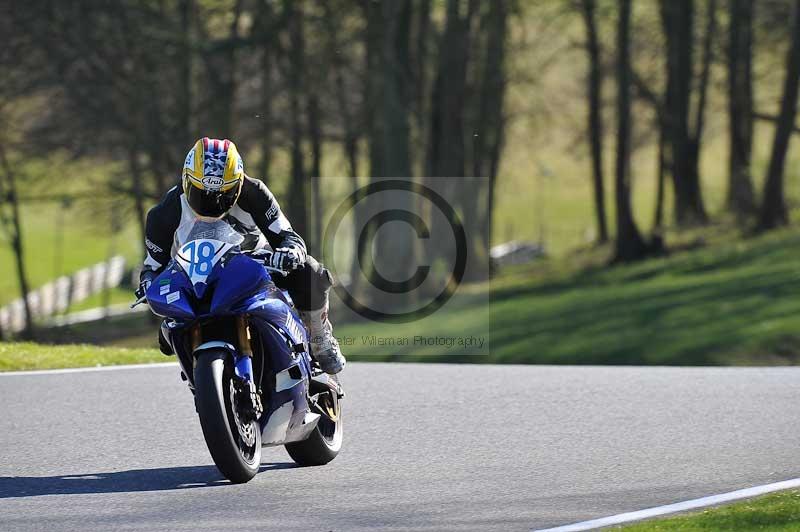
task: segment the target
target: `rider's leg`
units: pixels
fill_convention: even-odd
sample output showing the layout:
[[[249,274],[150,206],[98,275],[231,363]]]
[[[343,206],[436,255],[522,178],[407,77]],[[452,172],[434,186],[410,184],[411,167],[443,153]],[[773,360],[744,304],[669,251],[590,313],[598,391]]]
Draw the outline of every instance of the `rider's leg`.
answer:
[[[343,369],[346,361],[341,352],[338,342],[332,334],[332,326],[328,318],[328,295],[333,282],[330,272],[312,257],[308,256],[305,264],[282,279],[278,275],[274,276],[277,286],[287,289],[303,321],[308,329],[311,340],[312,355],[326,373],[333,374],[337,373]]]

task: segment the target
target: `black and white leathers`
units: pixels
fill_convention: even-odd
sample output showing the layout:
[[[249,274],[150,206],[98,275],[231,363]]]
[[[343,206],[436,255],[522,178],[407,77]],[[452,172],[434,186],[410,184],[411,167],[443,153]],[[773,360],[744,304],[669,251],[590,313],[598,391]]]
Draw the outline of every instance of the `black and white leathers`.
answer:
[[[306,253],[306,246],[302,238],[292,228],[274,196],[264,183],[260,180],[245,176],[240,195],[235,205],[223,218],[246,238],[241,247],[245,250],[259,249],[268,245],[273,249],[281,247],[295,247],[302,253],[304,262]],[[147,255],[144,262],[144,270],[159,272],[165,267],[173,254],[174,242],[180,237],[179,232],[182,222],[192,220],[195,216],[188,204],[180,186],[175,186],[166,193],[160,202],[148,212],[146,223],[146,238],[145,242]]]

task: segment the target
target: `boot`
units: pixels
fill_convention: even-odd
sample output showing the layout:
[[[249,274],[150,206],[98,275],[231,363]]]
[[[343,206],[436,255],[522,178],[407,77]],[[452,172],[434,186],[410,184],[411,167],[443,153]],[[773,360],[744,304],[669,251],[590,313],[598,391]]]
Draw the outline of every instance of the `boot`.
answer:
[[[338,342],[332,333],[332,326],[328,318],[328,303],[327,300],[321,309],[310,311],[301,311],[300,315],[309,332],[312,357],[317,361],[324,372],[332,375],[338,373],[344,368],[346,361],[341,352]]]

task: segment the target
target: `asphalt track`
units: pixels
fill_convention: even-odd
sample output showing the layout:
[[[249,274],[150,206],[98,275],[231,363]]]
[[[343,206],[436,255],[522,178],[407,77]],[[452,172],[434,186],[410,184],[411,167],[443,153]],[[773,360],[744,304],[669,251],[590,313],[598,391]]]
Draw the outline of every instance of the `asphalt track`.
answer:
[[[282,448],[264,449],[262,472],[249,484],[233,486],[221,479],[207,453],[190,395],[174,367],[54,374],[0,376],[0,530],[296,530],[300,531],[401,530],[528,530],[575,522],[800,477],[800,368],[654,368],[383,364],[350,364],[342,378],[347,391],[345,445],[339,457],[326,467],[296,468]]]

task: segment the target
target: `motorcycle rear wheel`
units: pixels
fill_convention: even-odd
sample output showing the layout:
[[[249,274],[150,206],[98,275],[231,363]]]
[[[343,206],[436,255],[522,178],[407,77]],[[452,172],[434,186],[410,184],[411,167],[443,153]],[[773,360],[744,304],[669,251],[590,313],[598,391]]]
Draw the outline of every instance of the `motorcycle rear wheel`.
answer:
[[[323,392],[328,395],[326,400],[330,401],[329,405],[335,415],[331,417],[322,414],[317,425],[306,440],[290,443],[285,445],[286,450],[295,463],[301,466],[320,466],[328,463],[336,457],[341,449],[343,440],[343,431],[341,401],[337,395],[328,389]]]
[[[259,470],[261,458],[261,431],[257,421],[242,423],[234,412],[235,406],[232,402],[231,370],[225,364],[228,353],[224,350],[209,350],[199,354],[194,371],[195,391],[195,400],[204,437],[213,460],[220,472],[233,483],[245,483],[252,479]],[[246,442],[243,433],[251,440]]]

